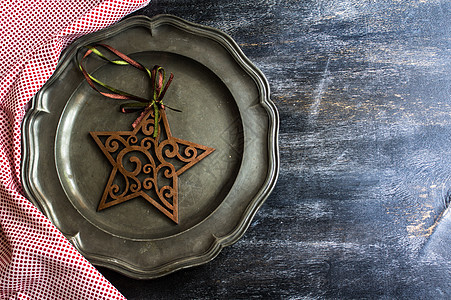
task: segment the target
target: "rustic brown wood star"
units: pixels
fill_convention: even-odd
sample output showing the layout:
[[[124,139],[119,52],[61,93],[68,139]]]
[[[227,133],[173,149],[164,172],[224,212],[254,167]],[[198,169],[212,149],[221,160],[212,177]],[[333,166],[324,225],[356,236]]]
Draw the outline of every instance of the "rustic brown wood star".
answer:
[[[93,138],[113,167],[97,210],[99,211],[139,197],[143,198],[152,204],[164,214],[178,224],[178,177],[187,170],[214,151],[215,149],[173,137],[171,133],[164,109],[160,109],[158,132],[157,137],[153,138],[154,128],[154,111],[150,109],[133,131],[95,131],[90,133]]]

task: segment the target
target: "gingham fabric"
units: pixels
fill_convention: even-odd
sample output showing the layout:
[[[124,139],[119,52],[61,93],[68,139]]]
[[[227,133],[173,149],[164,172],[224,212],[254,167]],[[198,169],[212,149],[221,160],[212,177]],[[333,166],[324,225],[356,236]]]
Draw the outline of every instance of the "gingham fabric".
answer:
[[[88,262],[82,257],[44,215],[23,196],[20,180],[21,139],[20,124],[24,114],[24,106],[47,80],[55,69],[60,52],[75,39],[85,34],[96,31],[110,25],[129,13],[147,4],[148,0],[0,0],[0,72],[1,76],[0,93],[0,299],[123,299],[122,295]]]

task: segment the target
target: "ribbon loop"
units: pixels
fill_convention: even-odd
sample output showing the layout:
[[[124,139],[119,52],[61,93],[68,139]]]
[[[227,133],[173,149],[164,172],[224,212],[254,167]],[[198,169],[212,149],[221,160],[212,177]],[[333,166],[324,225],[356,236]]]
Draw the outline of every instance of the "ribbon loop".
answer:
[[[88,49],[82,58],[78,65],[88,84],[96,91],[106,97],[119,100],[131,100],[136,101],[127,103],[121,105],[120,108],[123,113],[127,113],[136,111],[143,110],[139,117],[132,123],[133,129],[137,126],[150,109],[154,109],[154,137],[157,137],[159,124],[159,110],[166,107],[179,112],[181,110],[173,109],[163,104],[163,98],[174,77],[172,72],[165,85],[165,71],[163,67],[156,65],[150,70],[138,62],[132,59],[111,46],[103,44],[97,44],[92,46],[87,46]],[[150,81],[153,97],[150,99],[143,98],[118,89],[112,87],[100,81],[87,72],[82,62],[92,53],[103,59],[111,63],[121,66],[130,65],[146,73]],[[122,60],[112,60],[106,57],[103,53],[98,50],[98,46],[104,48]],[[111,92],[111,93],[104,92],[99,89],[96,84]]]

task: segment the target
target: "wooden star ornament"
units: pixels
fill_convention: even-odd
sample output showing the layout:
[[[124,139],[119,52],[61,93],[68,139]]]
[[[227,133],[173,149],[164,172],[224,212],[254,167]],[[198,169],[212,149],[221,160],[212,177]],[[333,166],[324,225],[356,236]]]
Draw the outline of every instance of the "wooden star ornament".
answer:
[[[160,126],[155,126],[154,110],[150,110],[146,113],[138,125],[131,131],[92,131],[90,134],[113,167],[97,210],[99,211],[136,198],[143,198],[154,206],[161,212],[173,221],[178,224],[178,177],[183,173],[214,151],[215,149],[205,146],[173,137],[170,130],[166,114],[164,109],[160,109],[158,121]],[[154,138],[154,131],[157,127],[158,134]]]

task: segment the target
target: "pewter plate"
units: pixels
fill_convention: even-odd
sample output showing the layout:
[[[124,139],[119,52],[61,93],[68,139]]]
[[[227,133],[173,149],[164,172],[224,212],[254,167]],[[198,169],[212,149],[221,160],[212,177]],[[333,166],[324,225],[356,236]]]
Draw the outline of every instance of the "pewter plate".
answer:
[[[233,40],[218,30],[194,24],[170,15],[160,15],[151,19],[144,17],[129,18],[105,30],[80,38],[65,51],[53,76],[35,96],[23,122],[23,144],[22,181],[29,199],[42,210],[85,257],[94,264],[104,266],[135,278],[152,278],[164,275],[179,269],[204,263],[214,258],[222,248],[237,241],[246,230],[256,212],[274,187],[278,173],[278,115],[274,104],[270,101],[267,81],[259,70],[247,59]],[[149,67],[158,64],[174,74],[174,80],[165,96],[165,104],[181,109],[182,113],[166,110],[173,136],[215,148],[217,150],[179,177],[179,225],[175,224],[145,200],[137,198],[97,213],[96,209],[112,167],[89,135],[89,131],[104,131],[129,130],[137,115],[119,113],[120,102],[103,97],[89,87],[77,67],[76,57],[81,46],[105,42]],[[90,59],[87,66],[101,80],[113,86],[144,96],[149,92],[149,85],[143,74],[132,68],[114,66],[97,59]]]

